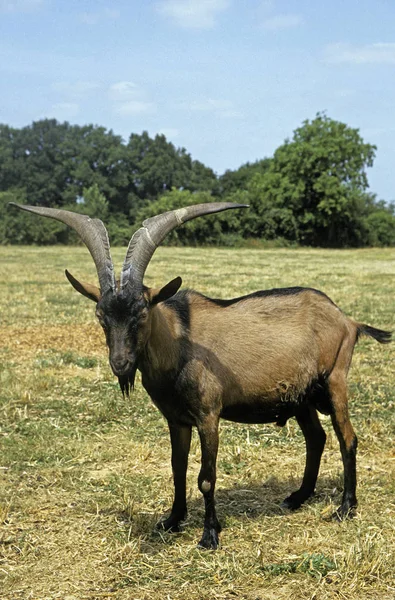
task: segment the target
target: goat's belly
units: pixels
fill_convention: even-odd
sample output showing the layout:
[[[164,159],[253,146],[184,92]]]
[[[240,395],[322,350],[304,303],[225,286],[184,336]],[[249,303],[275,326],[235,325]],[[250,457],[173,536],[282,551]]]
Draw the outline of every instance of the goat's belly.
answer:
[[[278,401],[280,402],[268,405],[262,402],[249,404],[244,403],[234,404],[223,407],[220,416],[224,419],[231,421],[248,424],[253,424],[270,423],[274,422],[280,425],[285,425],[286,421],[297,413],[298,409],[298,405],[293,401]]]

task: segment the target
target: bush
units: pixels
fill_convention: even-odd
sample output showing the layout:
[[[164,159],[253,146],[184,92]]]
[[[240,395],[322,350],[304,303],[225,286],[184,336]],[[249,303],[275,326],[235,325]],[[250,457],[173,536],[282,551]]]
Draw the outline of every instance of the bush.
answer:
[[[240,211],[231,210],[191,221],[170,233],[164,241],[162,245],[188,245],[192,246],[203,245],[222,245],[233,246],[239,243],[242,237],[242,230],[240,226]],[[216,201],[209,192],[192,192],[185,190],[172,190],[139,211],[136,218],[136,225],[140,225],[145,219],[167,211],[179,209],[189,205],[207,203]]]
[[[0,244],[32,244],[45,245],[58,243],[67,239],[67,228],[62,224],[51,219],[43,219],[17,209],[8,205],[9,202],[15,202],[19,204],[27,204],[26,194],[23,190],[17,189],[5,192],[0,192]]]
[[[128,245],[129,241],[137,227],[130,225],[129,221],[125,215],[120,213],[110,215],[105,223],[108,233],[111,246],[123,246]]]
[[[395,246],[395,216],[391,212],[391,208],[388,210],[379,210],[371,213],[366,219],[366,223],[368,230],[368,244],[374,246]]]

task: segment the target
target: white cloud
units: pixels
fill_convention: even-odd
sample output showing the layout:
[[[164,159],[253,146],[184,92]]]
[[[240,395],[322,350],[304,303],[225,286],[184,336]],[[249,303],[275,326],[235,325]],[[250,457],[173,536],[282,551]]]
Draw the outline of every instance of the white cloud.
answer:
[[[181,27],[199,29],[205,29],[212,28],[215,23],[216,16],[227,9],[230,5],[230,0],[162,0],[156,4],[158,12],[164,16],[169,18]]]
[[[262,22],[262,26],[265,30],[272,31],[276,31],[293,28],[297,27],[303,24],[303,19],[300,15],[292,14],[282,14],[278,15],[275,15],[266,19]]]
[[[132,82],[128,81],[121,81],[111,85],[109,91],[112,98],[117,101],[124,101],[128,100],[133,99],[141,93],[137,85]]]
[[[89,25],[95,25],[100,22],[104,21],[115,20],[120,17],[120,11],[116,9],[105,8],[99,11],[86,11],[79,14],[79,20],[83,23]]]
[[[115,106],[114,111],[118,114],[123,116],[134,115],[144,113],[151,113],[155,111],[155,107],[154,103],[141,101],[142,100],[132,100],[127,102],[121,103]]]
[[[146,100],[144,91],[131,81],[120,81],[111,85],[109,89],[109,94],[110,98],[113,102],[113,109],[116,114],[124,116],[155,112],[157,106],[152,102]]]
[[[44,0],[0,0],[0,12],[6,13],[17,12],[28,12],[33,11],[39,8],[44,5]]]
[[[376,43],[359,46],[345,43],[338,43],[329,45],[325,49],[325,62],[334,63],[369,64],[395,64],[395,43]]]

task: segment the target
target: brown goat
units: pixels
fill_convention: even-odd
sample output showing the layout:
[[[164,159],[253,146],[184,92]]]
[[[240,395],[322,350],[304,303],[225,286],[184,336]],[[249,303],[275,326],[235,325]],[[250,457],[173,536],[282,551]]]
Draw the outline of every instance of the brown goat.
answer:
[[[102,223],[82,215],[54,209],[19,207],[27,210],[64,221],[78,232],[90,250],[98,271],[100,287],[80,282],[66,271],[67,277],[76,290],[97,303],[96,314],[106,334],[111,367],[125,393],[133,386],[136,370],[141,370],[143,387],[168,421],[171,439],[175,497],[170,515],[158,525],[166,530],[177,531],[186,515],[186,475],[192,427],[197,427],[200,438],[202,455],[198,486],[205,499],[205,517],[203,535],[199,545],[205,548],[217,548],[220,526],[216,514],[214,497],[218,443],[218,426],[220,418],[243,423],[276,423],[283,426],[290,417],[296,417],[305,437],[306,447],[306,464],[301,487],[284,500],[283,506],[296,510],[314,491],[326,437],[316,411],[330,415],[340,446],[344,468],[344,489],[342,501],[336,515],[341,518],[351,515],[356,507],[356,456],[357,440],[348,413],[346,380],[355,344],[361,334],[370,336],[382,343],[390,342],[390,333],[358,323],[345,315],[325,294],[314,289],[297,287],[262,291],[231,300],[214,300],[190,290],[178,291],[182,280],[178,277],[159,290],[143,286],[143,276],[154,251],[168,232],[183,222],[200,215],[242,206],[226,203],[213,203],[172,211],[145,221],[130,242],[119,284],[115,282],[107,235]]]

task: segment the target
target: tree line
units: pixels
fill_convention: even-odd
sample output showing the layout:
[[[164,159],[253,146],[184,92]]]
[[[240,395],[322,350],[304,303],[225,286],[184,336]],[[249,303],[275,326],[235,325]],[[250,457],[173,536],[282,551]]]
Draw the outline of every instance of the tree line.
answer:
[[[272,157],[245,164],[218,177],[213,170],[195,159],[183,148],[177,148],[161,134],[151,138],[147,132],[131,134],[127,142],[110,130],[94,125],[79,126],[50,119],[40,120],[20,129],[0,124],[0,243],[33,244],[76,243],[75,235],[60,224],[49,220],[37,219],[7,206],[10,201],[75,210],[103,220],[106,224],[113,245],[127,243],[135,229],[149,216],[191,204],[216,201],[229,201],[251,205],[248,210],[228,212],[194,221],[172,233],[167,243],[236,245],[265,243],[282,245],[295,244],[330,247],[353,247],[375,245],[395,245],[395,207],[377,199],[369,190],[366,170],[373,165],[376,147],[363,141],[358,131],[319,112],[311,121],[307,120],[277,149]]]

